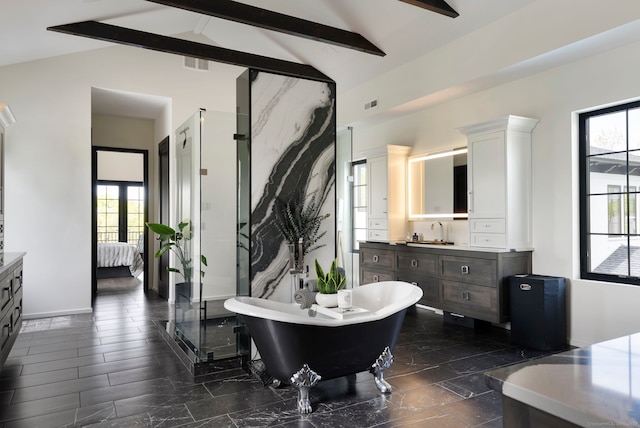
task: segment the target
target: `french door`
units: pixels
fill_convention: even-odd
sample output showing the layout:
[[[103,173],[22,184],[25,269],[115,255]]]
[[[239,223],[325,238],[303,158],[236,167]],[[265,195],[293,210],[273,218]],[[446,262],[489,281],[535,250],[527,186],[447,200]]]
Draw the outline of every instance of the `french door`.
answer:
[[[97,200],[96,212],[97,218],[97,242],[125,242],[135,245],[141,244],[141,237],[144,233],[145,205],[144,187],[142,183],[98,181],[96,190]]]

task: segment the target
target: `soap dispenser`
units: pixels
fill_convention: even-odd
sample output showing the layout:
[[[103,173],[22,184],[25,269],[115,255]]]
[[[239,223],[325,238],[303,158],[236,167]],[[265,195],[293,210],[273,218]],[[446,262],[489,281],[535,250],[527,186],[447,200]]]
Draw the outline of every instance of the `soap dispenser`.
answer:
[[[414,233],[412,239],[414,242],[418,242],[419,241],[419,237],[417,233]]]

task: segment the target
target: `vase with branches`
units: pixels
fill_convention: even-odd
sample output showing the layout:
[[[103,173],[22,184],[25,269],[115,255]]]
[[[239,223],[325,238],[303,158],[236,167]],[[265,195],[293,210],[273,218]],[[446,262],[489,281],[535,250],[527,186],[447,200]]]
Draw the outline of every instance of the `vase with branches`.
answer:
[[[295,191],[288,200],[277,196],[273,207],[276,227],[282,234],[290,249],[292,265],[290,268],[298,273],[302,272],[304,256],[310,252],[326,246],[317,242],[328,232],[320,230],[321,223],[331,214],[320,214],[320,207],[317,202],[315,192],[308,196],[301,191]]]

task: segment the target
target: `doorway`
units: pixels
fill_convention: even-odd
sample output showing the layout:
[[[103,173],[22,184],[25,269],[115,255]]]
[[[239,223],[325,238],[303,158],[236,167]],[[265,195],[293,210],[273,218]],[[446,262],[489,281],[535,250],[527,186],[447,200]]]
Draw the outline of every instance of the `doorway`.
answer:
[[[148,240],[145,224],[148,219],[148,150],[101,147],[96,146],[92,148],[92,301],[99,291],[99,282],[111,288],[134,287],[142,282],[144,293],[148,291],[149,285],[148,264]]]
[[[170,191],[169,170],[170,166],[169,155],[169,136],[168,136],[160,142],[158,147],[159,163],[159,197],[160,219],[160,224],[170,224],[170,219],[169,215],[170,211],[170,201],[169,197]],[[158,293],[163,299],[169,299],[169,252],[167,251],[161,255],[159,259],[157,275]]]

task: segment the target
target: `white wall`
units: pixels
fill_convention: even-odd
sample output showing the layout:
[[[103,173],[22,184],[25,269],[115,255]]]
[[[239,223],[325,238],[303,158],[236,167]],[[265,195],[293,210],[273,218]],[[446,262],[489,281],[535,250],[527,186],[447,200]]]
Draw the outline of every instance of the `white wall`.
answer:
[[[579,346],[622,335],[640,331],[640,319],[637,315],[637,304],[640,300],[640,287],[579,280],[578,182],[577,145],[574,112],[640,96],[640,56],[640,43],[635,43],[527,78],[467,96],[400,118],[373,125],[354,126],[354,152],[388,144],[406,144],[415,146],[412,155],[465,145],[465,137],[455,128],[493,119],[510,114],[534,117],[540,121],[533,131],[533,228],[535,251],[533,255],[533,269],[535,273],[569,278],[570,342]],[[416,222],[416,227],[427,229],[424,222]],[[455,228],[466,222],[451,222]]]
[[[168,129],[173,129],[199,108],[235,112],[235,78],[243,71],[239,67],[218,65],[207,73],[184,69],[182,57],[126,47],[113,47],[90,52],[7,66],[0,68],[0,92],[3,102],[10,106],[18,122],[8,129],[6,143],[6,251],[27,251],[25,259],[24,317],[72,313],[90,310],[91,230],[91,88],[96,87],[165,96],[172,99],[172,105],[165,114],[172,121]],[[166,123],[156,124],[157,138],[167,136]]]

